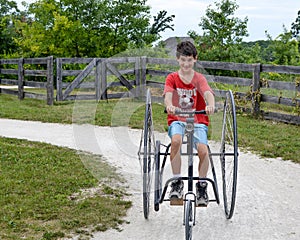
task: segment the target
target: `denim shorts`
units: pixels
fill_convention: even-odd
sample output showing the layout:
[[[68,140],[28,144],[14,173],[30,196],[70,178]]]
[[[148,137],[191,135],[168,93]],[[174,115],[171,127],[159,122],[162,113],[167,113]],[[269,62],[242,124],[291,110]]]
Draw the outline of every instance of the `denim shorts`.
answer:
[[[193,140],[194,146],[197,150],[197,144],[200,143],[207,145],[208,143],[207,137],[208,131],[208,127],[204,124],[194,124],[194,135]],[[168,134],[171,139],[172,137],[172,136],[176,134],[180,134],[183,138],[185,131],[186,122],[178,121],[173,121],[169,127],[168,128]]]

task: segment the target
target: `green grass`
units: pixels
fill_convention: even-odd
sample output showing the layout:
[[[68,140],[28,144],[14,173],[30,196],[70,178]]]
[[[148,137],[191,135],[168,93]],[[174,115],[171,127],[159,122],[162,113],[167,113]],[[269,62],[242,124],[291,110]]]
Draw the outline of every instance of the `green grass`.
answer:
[[[291,160],[295,162],[300,163],[300,141],[299,143],[300,135],[300,126],[286,124],[263,120],[258,120],[248,116],[248,117],[239,116],[238,118],[239,130],[238,128],[239,138],[239,145],[251,151],[259,154],[264,157],[268,157],[275,158],[280,157],[285,160]]]
[[[131,204],[123,199],[125,194],[124,189],[116,190],[106,184],[114,180],[123,181],[120,177],[116,175],[115,170],[107,164],[98,156],[85,153],[79,153],[74,150],[53,146],[48,144],[5,138],[0,138],[0,155],[1,159],[0,166],[0,206],[0,239],[56,239],[64,237],[71,237],[71,233],[80,234],[87,237],[94,231],[105,230],[109,228],[118,228],[119,224],[123,222],[122,218]],[[98,187],[98,193],[91,196],[84,196],[80,189],[90,189]],[[92,174],[84,165],[83,158],[96,169]]]
[[[73,103],[69,102],[55,103],[54,106],[49,106],[44,102],[47,102],[43,100],[25,99],[20,101],[14,96],[0,94],[0,117],[3,118],[17,119],[26,120],[40,121],[45,122],[49,122],[72,123],[72,111]]]

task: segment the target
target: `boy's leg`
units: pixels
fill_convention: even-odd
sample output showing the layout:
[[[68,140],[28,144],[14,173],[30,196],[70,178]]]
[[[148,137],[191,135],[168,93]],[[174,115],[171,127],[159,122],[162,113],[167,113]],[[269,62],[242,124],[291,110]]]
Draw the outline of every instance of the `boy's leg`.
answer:
[[[209,164],[209,157],[208,148],[207,146],[208,142],[207,138],[208,128],[206,125],[202,124],[196,124],[195,126],[194,141],[195,147],[198,153],[199,161],[198,171],[199,173],[199,177],[206,177],[207,175]]]
[[[196,148],[198,153],[199,161],[198,171],[199,173],[199,177],[203,178],[207,177],[208,170],[209,166],[209,154],[207,144],[207,126],[199,124],[195,129],[194,142],[195,140]],[[196,205],[199,206],[207,206],[209,201],[209,199],[207,193],[207,182],[205,181],[200,181],[196,183]]]
[[[209,155],[207,145],[200,143],[198,143],[197,146],[198,155],[199,159],[199,165],[198,167],[199,177],[204,178],[208,175],[207,174],[209,166]]]
[[[174,177],[178,177],[181,176],[181,154],[182,136],[184,132],[184,126],[182,123],[178,122],[173,122],[169,128],[169,129],[168,133],[171,139],[171,146],[170,157],[172,170]],[[171,190],[169,194],[169,198],[172,199],[181,199],[183,196],[183,191],[184,185],[182,180],[173,180],[171,184]]]
[[[180,134],[176,134],[172,136],[171,143],[171,150],[170,154],[171,164],[173,175],[174,177],[178,177],[181,176],[181,159],[180,150],[182,142],[182,137]],[[171,184],[171,189],[169,195],[169,199],[182,199],[183,195],[183,190],[184,186],[182,180],[173,180]]]
[[[179,121],[175,121],[169,126],[168,133],[168,134],[171,139],[171,147],[170,156],[172,171],[174,175],[180,175],[181,173],[181,151],[182,139],[185,129],[185,124]]]
[[[173,175],[177,175],[181,174],[181,157],[180,152],[182,141],[182,137],[180,134],[176,134],[172,136],[171,143],[171,149],[170,156],[171,164]]]

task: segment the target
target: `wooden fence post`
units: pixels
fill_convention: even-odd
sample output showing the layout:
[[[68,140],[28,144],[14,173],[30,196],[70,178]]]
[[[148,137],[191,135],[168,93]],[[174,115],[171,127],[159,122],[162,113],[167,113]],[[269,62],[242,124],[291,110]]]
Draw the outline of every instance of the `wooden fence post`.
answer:
[[[260,111],[260,101],[261,97],[260,88],[260,78],[261,68],[261,64],[255,64],[254,66],[252,84],[252,90],[251,94],[252,104],[252,110],[254,115],[257,116],[259,115]]]
[[[24,99],[24,58],[20,58],[18,62],[18,97],[20,100]]]
[[[51,56],[47,58],[47,104],[49,105],[53,105],[54,98],[54,94],[53,77],[53,56]]]
[[[106,61],[108,60],[103,60],[105,61],[101,61],[101,82],[100,87],[101,99],[102,99],[106,100],[107,98],[107,72]]]
[[[143,97],[145,97],[146,93],[146,86],[147,82],[146,82],[147,66],[147,58],[146,56],[142,56],[140,59],[141,74],[140,81],[140,95]]]
[[[99,101],[101,98],[101,71],[102,61],[101,59],[97,59],[96,64],[95,81],[96,97],[96,101]]]
[[[57,89],[56,98],[57,101],[61,101],[63,100],[62,93],[62,60],[61,58],[57,58],[56,61],[56,85]]]
[[[136,57],[135,60],[135,70],[134,68],[135,76],[135,84],[136,86],[135,97],[141,97],[140,87],[141,85],[141,61],[140,57]]]

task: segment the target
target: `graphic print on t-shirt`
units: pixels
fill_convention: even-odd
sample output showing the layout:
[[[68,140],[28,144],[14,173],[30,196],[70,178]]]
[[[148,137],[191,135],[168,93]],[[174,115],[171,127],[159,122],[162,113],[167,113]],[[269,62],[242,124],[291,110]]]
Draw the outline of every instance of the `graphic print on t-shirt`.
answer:
[[[194,106],[194,100],[196,96],[196,88],[192,89],[184,89],[178,88],[176,89],[179,97],[179,107],[183,109],[192,109]]]

